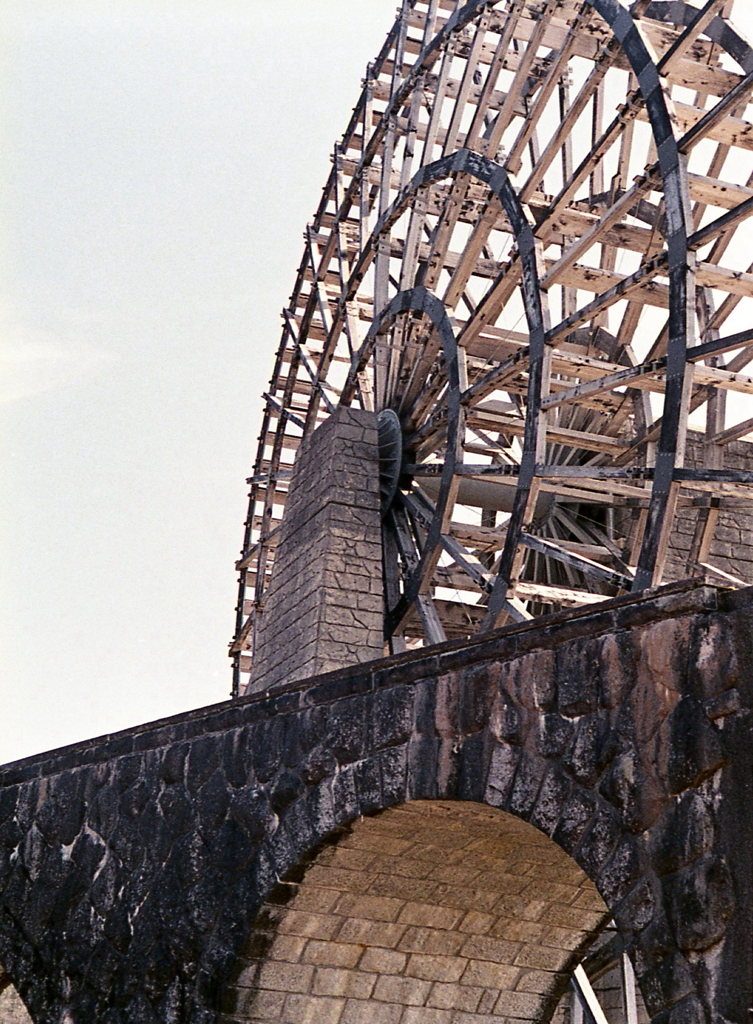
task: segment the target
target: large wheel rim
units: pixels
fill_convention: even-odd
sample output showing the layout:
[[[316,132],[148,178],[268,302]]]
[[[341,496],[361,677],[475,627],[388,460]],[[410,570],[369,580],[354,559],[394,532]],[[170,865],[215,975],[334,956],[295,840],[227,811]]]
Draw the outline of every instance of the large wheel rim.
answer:
[[[441,3],[406,2],[364,85],[307,241],[268,397],[245,537],[234,653],[237,685],[263,599],[292,450],[339,402],[394,412],[403,431],[403,463],[385,513],[385,632],[396,650],[407,640],[432,642],[656,584],[682,567],[691,575],[707,564],[723,506],[750,505],[751,473],[723,466],[722,444],[745,431],[724,421],[726,390],[753,391],[738,372],[753,358],[751,330],[720,336],[753,295],[750,275],[719,266],[753,205],[751,191],[719,179],[726,156],[752,147],[739,122],[750,94],[753,53],[723,15],[728,3],[706,4],[702,11],[676,3],[638,2],[630,14],[615,0],[596,0],[580,5],[513,1],[458,4],[444,22]],[[683,466],[688,413],[706,407],[706,439],[695,467]],[[674,532],[678,518],[698,508],[693,536],[685,551]],[[700,107],[674,100],[690,82]],[[580,163],[572,158],[574,144],[586,152]]]

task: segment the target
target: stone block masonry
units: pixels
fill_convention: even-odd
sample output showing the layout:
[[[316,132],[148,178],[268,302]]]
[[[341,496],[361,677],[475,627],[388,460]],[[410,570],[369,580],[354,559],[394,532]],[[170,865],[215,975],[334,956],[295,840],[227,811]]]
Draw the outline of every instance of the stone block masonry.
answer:
[[[5,971],[0,965],[0,1023],[5,1024],[33,1024],[33,1023],[16,990]]]
[[[753,583],[753,517],[747,507],[721,509],[706,562],[748,584]],[[688,559],[699,513],[698,509],[680,508],[677,513],[675,527],[670,541],[664,578],[667,582],[681,580],[698,570]],[[724,467],[728,469],[750,471],[753,467],[753,444],[745,441],[735,441],[724,446]],[[685,467],[700,470],[703,466],[703,443],[697,432],[689,431]]]
[[[0,961],[36,1024],[295,1024],[330,1020],[342,1024],[488,1024],[549,1019],[570,972],[606,916],[615,922],[653,1024],[743,1024],[753,1003],[753,817],[753,589],[730,591],[687,583],[509,627],[475,639],[409,652],[101,738],[0,768]]]
[[[262,912],[262,925],[249,942],[247,959],[241,956],[236,983],[228,988],[221,1024],[331,1021],[335,1024],[488,1024],[504,1024],[504,1020],[545,1020],[567,983],[568,969],[593,931],[601,927],[608,913],[592,882],[567,854],[534,827],[483,805],[419,800],[360,821],[335,844],[325,846],[305,873],[273,890]]]
[[[249,694],[271,689],[280,685],[380,657],[383,652],[383,594],[379,493],[379,456],[375,413],[342,407],[302,443],[296,457],[272,573],[256,633]]]
[[[705,565],[718,569],[747,584],[753,584],[753,515],[742,502],[740,507],[723,507],[713,512],[718,518],[708,552],[700,561]],[[669,542],[663,576],[664,583],[677,582],[707,571],[689,558],[700,516],[705,510],[694,507],[680,506],[677,510]],[[753,467],[753,443],[739,440],[724,445],[724,469],[750,471]],[[703,469],[704,448],[703,437],[698,431],[688,430],[684,467],[690,469]],[[628,509],[617,510],[615,523],[617,535],[626,538],[625,551],[629,553],[636,522]],[[720,576],[715,582],[725,579]]]

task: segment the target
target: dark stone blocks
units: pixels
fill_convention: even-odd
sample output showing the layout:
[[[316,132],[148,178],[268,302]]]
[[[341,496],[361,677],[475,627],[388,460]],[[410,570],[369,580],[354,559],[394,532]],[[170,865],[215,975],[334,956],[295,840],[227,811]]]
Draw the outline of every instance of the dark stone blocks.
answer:
[[[726,863],[721,857],[708,854],[690,866],[666,877],[663,882],[667,914],[679,947],[687,951],[704,951],[721,939],[735,906],[735,900],[731,876]]]
[[[670,792],[678,793],[697,785],[723,765],[724,759],[716,727],[710,722],[700,702],[692,696],[685,696],[671,714],[669,721],[669,748],[667,768],[667,781]]]
[[[0,956],[40,1024],[72,1020],[216,1023],[221,995],[251,928],[266,936],[269,928],[253,917],[285,872],[303,873],[314,852],[356,818],[416,799],[446,798],[484,803],[527,820],[574,858],[595,882],[632,953],[651,1014],[666,1024],[707,1023],[727,1005],[753,1006],[753,982],[737,949],[753,931],[753,898],[734,822],[749,808],[750,780],[737,766],[750,764],[750,607],[740,596],[719,611],[714,590],[678,588],[639,600],[624,599],[537,626],[517,625],[465,645],[456,643],[330,674],[271,697],[238,700],[0,770]]]

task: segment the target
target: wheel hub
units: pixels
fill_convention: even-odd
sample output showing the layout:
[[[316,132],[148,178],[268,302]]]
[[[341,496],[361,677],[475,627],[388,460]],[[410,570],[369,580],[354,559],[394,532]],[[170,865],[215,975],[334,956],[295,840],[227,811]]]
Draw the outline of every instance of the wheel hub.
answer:
[[[402,431],[399,419],[395,412],[391,409],[384,409],[378,415],[377,421],[379,454],[379,476],[381,507],[381,512],[384,518],[392,503],[396,493],[400,476],[402,463]]]

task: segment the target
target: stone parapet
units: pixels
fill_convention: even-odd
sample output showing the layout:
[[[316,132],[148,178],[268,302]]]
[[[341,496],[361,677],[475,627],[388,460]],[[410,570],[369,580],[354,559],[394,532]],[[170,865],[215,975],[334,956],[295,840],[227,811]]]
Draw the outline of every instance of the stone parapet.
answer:
[[[271,577],[257,625],[249,693],[258,692],[338,668],[379,658],[383,652],[383,596],[379,496],[379,459],[375,413],[341,407],[301,444],[295,461]]]
[[[401,1012],[400,1024],[476,1024],[505,1010],[504,990],[525,1019],[549,1019],[554,1002],[595,929],[592,882],[630,957],[654,1024],[745,1021],[753,999],[752,929],[753,823],[751,816],[753,673],[753,592],[680,584],[496,631],[469,643],[448,643],[350,668],[29,759],[0,768],[0,960],[37,1024],[85,1021],[214,1024],[251,1018],[261,1022],[325,1020],[325,1006],[340,1024],[359,1024]],[[508,944],[508,978],[489,979],[488,936]],[[519,896],[533,916],[531,934],[520,933]],[[489,865],[503,839],[511,849],[506,865]],[[510,817],[527,824],[523,858]],[[438,835],[436,814],[461,822]],[[489,846],[484,816],[499,833]]]

